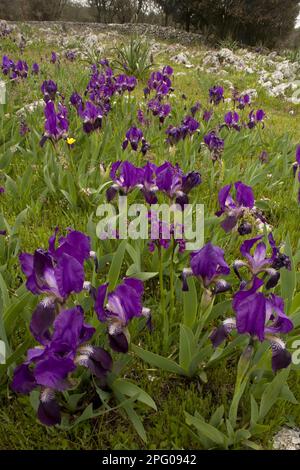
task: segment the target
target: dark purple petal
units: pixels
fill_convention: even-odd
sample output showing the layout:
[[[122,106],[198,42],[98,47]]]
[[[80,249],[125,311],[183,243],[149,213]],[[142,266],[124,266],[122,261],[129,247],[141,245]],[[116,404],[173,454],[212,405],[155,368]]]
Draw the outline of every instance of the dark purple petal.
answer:
[[[284,347],[273,347],[272,345],[272,368],[275,374],[276,371],[286,368],[291,364],[292,360],[292,358],[290,352]]]
[[[267,322],[272,320],[272,323],[266,326],[265,331],[272,334],[281,333],[286,334],[293,330],[294,326],[293,323],[288,316],[284,313],[284,302],[282,298],[273,294],[267,299],[266,306],[266,311],[267,319],[266,317]]]
[[[108,284],[104,284],[98,288],[96,296],[94,308],[97,314],[98,318],[101,322],[105,322],[107,319],[107,312],[104,307],[104,303],[106,298],[108,288]]]
[[[59,259],[57,266],[55,270],[55,277],[60,294],[64,298],[68,296],[72,291],[77,293],[82,292],[85,275],[83,267],[81,263],[76,259],[69,255],[64,253]]]
[[[203,248],[198,251],[191,254],[191,260],[190,264],[194,275],[202,278],[205,285],[207,285],[216,277],[222,275],[227,275],[230,273],[230,269],[225,261],[224,256],[224,251],[220,247],[212,245],[211,243],[207,243]]]
[[[30,324],[30,330],[33,336],[39,343],[44,345],[51,340],[51,336],[49,328],[52,327],[55,317],[55,312],[56,310],[54,302],[49,305],[40,303],[39,303],[37,307],[33,313]]]
[[[55,400],[56,399],[51,399],[47,401],[40,401],[37,414],[38,416],[39,421],[43,424],[47,426],[51,426],[58,425],[61,423],[61,417],[60,408],[58,404]]]
[[[107,351],[100,347],[93,347],[93,352],[89,356],[88,363],[88,367],[95,376],[101,379],[106,376],[109,371],[111,371],[113,363],[111,356]]]
[[[14,372],[13,380],[11,385],[13,390],[17,393],[24,394],[28,394],[36,388],[37,384],[33,374],[30,369],[28,364],[22,364],[17,366]]]
[[[128,341],[126,336],[123,332],[118,334],[112,335],[108,335],[109,341],[110,346],[114,351],[122,353],[127,353],[129,348]]]
[[[236,313],[237,320],[237,329],[240,334],[244,334],[248,333],[249,335],[258,337],[259,341],[263,341],[265,337],[266,304],[266,299],[262,293],[257,293],[257,290],[263,285],[263,281],[257,278],[254,278],[253,285],[248,291],[242,290],[235,294],[232,305]]]
[[[34,376],[37,383],[42,386],[56,390],[62,391],[66,389],[69,385],[67,381],[68,374],[73,371],[76,367],[73,361],[69,358],[63,358],[56,356],[51,356],[47,358],[38,362],[34,371]]]
[[[251,187],[246,185],[241,182],[237,182],[236,184],[235,182],[236,194],[236,199],[239,205],[244,207],[253,208],[255,200],[254,201],[254,196],[253,191]]]

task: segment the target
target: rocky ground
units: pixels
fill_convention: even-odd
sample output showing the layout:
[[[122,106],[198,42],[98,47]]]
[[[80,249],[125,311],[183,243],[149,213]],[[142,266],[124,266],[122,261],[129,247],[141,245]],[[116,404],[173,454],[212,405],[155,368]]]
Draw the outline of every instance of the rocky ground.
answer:
[[[37,22],[14,24],[2,21],[0,25],[0,32],[11,30],[15,37],[16,42],[21,43],[24,39],[28,45],[41,38],[50,44],[56,44],[66,50],[72,49],[84,57],[93,50],[103,53],[109,43],[111,47],[117,44],[132,32],[141,37],[150,38],[150,52],[155,59],[157,55],[168,54],[175,63],[181,64],[188,68],[195,68],[229,78],[228,83],[230,87],[230,75],[232,71],[239,72],[249,75],[255,74],[257,78],[257,86],[265,90],[270,97],[281,97],[293,104],[300,104],[300,97],[298,92],[300,81],[300,63],[291,61],[276,51],[268,52],[259,48],[255,50],[239,49],[233,51],[227,48],[215,49],[208,48],[204,44],[204,37],[200,34],[187,33],[170,27],[166,28],[154,25],[133,24],[113,25],[90,23],[45,22],[41,24]],[[252,94],[256,95],[256,90],[252,90]],[[30,35],[25,33],[30,30]]]

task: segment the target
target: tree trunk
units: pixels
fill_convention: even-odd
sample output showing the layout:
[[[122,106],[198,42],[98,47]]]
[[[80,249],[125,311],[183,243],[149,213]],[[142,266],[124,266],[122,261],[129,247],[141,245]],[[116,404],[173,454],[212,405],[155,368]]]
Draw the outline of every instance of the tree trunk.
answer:
[[[165,13],[165,19],[164,24],[166,28],[168,26],[169,14],[167,13]]]
[[[185,22],[186,32],[190,32],[190,28],[191,20],[190,12],[187,12],[186,15]]]

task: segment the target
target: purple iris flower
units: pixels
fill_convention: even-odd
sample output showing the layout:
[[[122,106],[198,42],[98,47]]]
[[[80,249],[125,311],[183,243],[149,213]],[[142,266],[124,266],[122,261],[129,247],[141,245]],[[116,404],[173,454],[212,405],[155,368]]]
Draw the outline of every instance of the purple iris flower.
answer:
[[[247,268],[253,276],[257,276],[262,273],[264,281],[267,276],[266,289],[271,289],[275,287],[279,281],[280,275],[279,270],[280,272],[281,267],[291,271],[291,262],[289,257],[283,253],[281,253],[279,248],[277,247],[272,233],[270,233],[268,239],[272,252],[271,256],[267,256],[267,246],[262,240],[263,236],[258,236],[243,243],[240,248],[240,252],[247,261],[236,260],[234,263],[234,271],[242,283],[246,282],[241,278],[240,270],[243,266]]]
[[[99,73],[99,72],[96,66],[94,66],[94,70],[92,71],[92,75],[90,80],[87,86],[86,92],[89,96],[90,100],[94,103],[103,107],[103,110],[110,110],[110,99],[117,90],[114,79],[112,70],[109,67],[104,70],[106,71]],[[125,86],[126,84],[127,82],[125,80]],[[119,87],[119,93],[121,90]]]
[[[247,126],[249,129],[253,129],[257,124],[262,123],[262,127],[264,128],[264,118],[266,117],[266,113],[261,109],[260,109],[256,111],[252,110],[249,115],[249,121],[247,125]]]
[[[164,77],[171,77],[173,75],[174,71],[172,67],[168,65],[163,67],[162,73]]]
[[[57,62],[58,58],[57,54],[53,51],[52,50],[50,62],[53,64],[55,64]]]
[[[191,113],[192,117],[196,117],[195,116],[198,111],[200,111],[201,107],[202,107],[200,102],[199,101],[196,103],[191,108]]]
[[[99,64],[104,67],[109,67],[109,62],[107,58],[103,58],[105,59],[100,59]]]
[[[183,208],[186,203],[187,205],[189,200],[188,195],[190,191],[201,183],[201,175],[197,172],[191,172],[187,174],[184,174],[178,165],[173,166],[170,162],[166,162],[160,166],[156,168],[156,178],[155,183],[159,191],[161,191],[166,194],[169,198],[173,200]]]
[[[100,106],[95,106],[92,102],[88,101],[82,106],[78,106],[78,113],[80,117],[83,121],[83,128],[84,132],[88,134],[96,130],[101,129],[102,126],[103,110]]]
[[[211,153],[212,159],[214,161],[219,160],[223,152],[224,148],[224,140],[217,136],[216,131],[212,131],[210,132],[204,136],[204,142],[208,148]]]
[[[115,196],[119,192],[126,195],[139,185],[142,187],[144,176],[144,172],[142,168],[135,167],[131,162],[127,161],[118,161],[113,163],[111,169],[110,176],[114,184],[107,190],[106,195],[108,202],[112,201]]]
[[[161,102],[157,99],[153,99],[148,102],[148,109],[152,112],[153,116],[158,116],[160,121],[160,123],[164,123],[165,119],[168,117],[171,112],[171,108],[170,104],[161,104]]]
[[[40,403],[38,411],[38,417],[43,424],[50,426],[59,424],[61,420],[60,409],[55,399],[55,391],[63,391],[71,387],[68,376],[79,366],[83,366],[89,369],[103,384],[109,371],[112,367],[112,359],[108,352],[101,348],[85,345],[95,333],[95,329],[89,325],[84,323],[84,310],[79,306],[69,310],[62,310],[55,319],[55,307],[39,304],[32,316],[30,328],[32,334],[40,346],[28,350],[26,361],[15,369],[12,385],[13,390],[18,393],[27,394],[39,386],[41,390]]]
[[[243,110],[246,106],[250,106],[251,102],[251,98],[249,94],[242,94],[242,95],[236,90],[234,90],[233,93],[232,92],[234,102],[237,104],[238,109]]]
[[[60,238],[58,248],[56,244],[57,229],[52,237],[50,237],[48,251],[41,249],[37,249],[34,254],[22,253],[19,258],[22,270],[27,278],[26,286],[29,291],[36,295],[45,294],[49,295],[49,302],[58,301],[62,304],[72,292],[78,293],[82,291],[84,282],[84,271],[83,264],[90,256],[90,238],[78,231],[70,231],[67,236]]]
[[[205,110],[203,114],[203,119],[205,122],[209,122],[213,115],[213,110]]]
[[[243,216],[247,211],[251,211],[254,207],[254,196],[253,191],[251,187],[246,185],[241,182],[236,182],[234,186],[236,190],[236,200],[233,199],[230,193],[233,185],[228,185],[222,188],[219,192],[218,198],[219,200],[220,210],[216,213],[217,217],[221,217],[224,213],[227,216],[221,225],[226,232],[230,232],[237,224],[237,223]]]
[[[144,167],[143,166],[143,171],[141,185],[141,191],[145,199],[148,204],[156,204],[158,201],[157,194],[158,188],[156,184],[156,176],[157,166],[154,164],[148,161]]]
[[[267,151],[263,150],[260,155],[259,158],[260,162],[264,164],[264,163],[268,163],[269,161],[269,155]]]
[[[136,77],[132,76],[128,76],[124,74],[120,75],[115,77],[115,83],[116,91],[120,93],[124,93],[125,91],[132,92],[135,88],[137,85],[137,81]]]
[[[181,125],[179,127],[169,126],[167,130],[166,131],[167,136],[168,136],[166,140],[169,144],[173,145],[180,141],[180,140],[184,140],[187,136],[192,136],[198,129],[200,125],[198,121],[197,121],[191,116],[185,116],[185,117],[182,121]]]
[[[230,128],[240,131],[239,120],[240,119],[238,114],[239,113],[230,111],[225,115],[224,120],[224,121],[227,127]]]
[[[275,241],[272,233],[271,232],[268,236],[268,240],[272,250],[272,267],[277,270],[278,270],[284,267],[285,269],[290,270],[291,270],[291,261],[289,257],[280,251],[280,248],[278,248]]]
[[[15,66],[14,62],[10,59],[9,58],[8,56],[4,55],[2,59],[2,71],[4,75],[9,75],[12,70],[13,72],[13,70]]]
[[[215,105],[219,105],[220,103],[220,102],[224,101],[224,91],[223,87],[219,86],[215,86],[211,88],[210,87],[209,93],[210,103],[212,103]]]
[[[191,253],[190,265],[191,267],[183,270],[182,278],[183,280],[183,290],[187,292],[188,288],[186,280],[188,276],[195,276],[201,280],[204,288],[209,288],[212,284],[214,287],[214,293],[216,294],[230,289],[230,286],[222,277],[230,274],[230,269],[224,258],[224,252],[220,247],[212,245],[211,243],[207,243],[203,248],[195,252]]]
[[[247,93],[239,98],[239,102],[238,107],[239,109],[243,109],[248,105],[249,107],[251,103],[251,99],[249,95]]]
[[[144,112],[140,109],[138,109],[137,114],[137,118],[139,123],[143,126],[149,126],[150,123],[148,119],[145,118]]]
[[[170,78],[173,73],[173,69],[169,66],[163,67],[163,71],[157,71],[152,73],[148,82],[148,87],[144,90],[145,98],[152,90],[156,92],[157,98],[161,100],[171,91],[172,87],[172,83]]]
[[[54,102],[48,101],[45,106],[44,112],[45,116],[45,131],[43,136],[40,142],[42,148],[48,138],[53,142],[56,142],[61,139],[67,137],[69,126],[66,107],[59,103],[58,104],[58,112],[56,112]]]
[[[44,81],[41,87],[41,90],[44,96],[44,100],[46,103],[51,100],[51,101],[55,101],[55,99],[57,92],[57,85],[54,81],[50,80],[46,81]]]
[[[143,283],[137,279],[131,278],[125,278],[122,283],[113,291],[108,293],[108,284],[104,284],[98,288],[95,298],[95,303],[94,307],[100,321],[108,324],[108,333],[110,345],[115,351],[125,353],[128,351],[128,338],[127,327],[132,318],[145,316],[149,321],[150,315],[150,310],[142,306],[142,298],[144,290]]]
[[[196,120],[191,116],[187,116],[183,119],[182,123],[183,127],[185,127],[187,130],[188,134],[192,135],[193,134],[197,131],[200,125],[198,121]]]
[[[5,192],[5,188],[2,186],[0,186],[0,194],[4,194]]]
[[[25,61],[19,60],[15,65],[14,69],[13,70],[13,78],[20,78],[22,79],[27,78],[28,74],[28,69],[29,71],[28,65]]]
[[[272,351],[272,367],[274,372],[280,369],[287,367],[291,362],[291,354],[286,350],[284,342],[275,335],[289,333],[293,328],[293,323],[285,313],[283,299],[273,294],[267,298],[260,290],[263,285],[263,281],[254,276],[251,288],[247,290],[241,290],[235,294],[232,305],[236,314],[236,318],[230,318],[224,321],[220,327],[214,330],[210,337],[214,347],[218,347],[223,341],[227,339],[230,333],[235,329],[241,334],[247,334],[260,341],[269,340]]]
[[[83,107],[83,100],[81,96],[77,92],[73,92],[70,98],[70,104],[76,108],[78,111],[78,109]]]
[[[74,62],[76,58],[76,53],[73,51],[66,51],[65,55],[66,59],[70,61],[70,62]]]
[[[141,143],[141,152],[145,155],[149,149],[149,145],[145,139],[142,130],[136,127],[131,127],[126,133],[126,137],[122,144],[122,147],[124,151],[128,146],[129,143],[132,149],[132,150],[137,151],[140,143]]]
[[[32,72],[34,75],[38,75],[39,74],[40,68],[38,64],[37,63],[33,63],[32,68]]]

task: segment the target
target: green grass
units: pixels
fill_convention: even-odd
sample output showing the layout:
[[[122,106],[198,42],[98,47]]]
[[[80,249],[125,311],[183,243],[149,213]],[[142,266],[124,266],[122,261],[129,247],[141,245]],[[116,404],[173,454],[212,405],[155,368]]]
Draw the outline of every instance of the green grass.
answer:
[[[37,144],[43,131],[43,107],[25,118],[32,132],[28,137],[20,139],[18,135],[18,121],[15,112],[24,105],[41,98],[40,87],[43,80],[51,78],[58,83],[58,87],[67,101],[74,90],[83,92],[88,80],[88,66],[84,62],[65,63],[64,58],[60,67],[49,64],[46,58],[54,48],[41,41],[26,47],[24,58],[31,64],[44,56],[41,75],[18,84],[8,83],[8,104],[1,109],[0,130],[1,155],[8,151],[10,163],[0,167],[0,186],[6,179],[7,174],[16,184],[16,189],[10,187],[0,199],[1,211],[10,225],[14,225],[16,218],[21,211],[28,208],[27,216],[18,233],[20,250],[32,252],[38,247],[44,246],[57,224],[62,228],[71,226],[86,232],[89,219],[96,221],[94,212],[101,199],[99,195],[85,196],[84,190],[100,186],[105,180],[99,169],[100,162],[107,164],[123,157],[120,145],[128,128],[136,119],[136,111],[145,83],[140,83],[132,101],[119,103],[108,119],[106,130],[90,137],[82,135],[80,122],[71,110],[71,135],[77,139],[74,149],[69,151],[64,142],[59,142],[58,163],[59,171],[71,172],[76,182],[79,196],[76,204],[70,205],[60,190],[66,187],[66,182],[53,178],[54,192],[45,192],[44,159],[49,158],[50,173],[53,164],[49,141],[42,150]],[[158,407],[157,412],[140,409],[149,442],[145,445],[131,427],[127,419],[119,410],[82,424],[69,431],[45,428],[37,422],[28,399],[14,395],[6,384],[1,388],[0,403],[0,449],[197,449],[200,445],[184,423],[184,410],[192,414],[197,411],[206,418],[221,404],[228,408],[234,388],[237,357],[208,372],[208,383],[204,384],[198,379],[185,379],[152,369],[133,355],[126,372],[126,378],[130,378],[153,397]],[[257,85],[257,76],[233,72],[226,76],[239,90],[255,87],[260,95],[254,107],[265,109],[268,117],[265,131],[258,130],[240,135],[232,132],[227,138],[224,155],[224,168],[213,168],[209,157],[202,149],[199,153],[200,139],[196,136],[192,142],[185,142],[170,150],[164,143],[164,132],[158,132],[157,122],[146,132],[148,140],[152,143],[151,157],[156,163],[168,159],[179,162],[185,171],[192,167],[199,169],[204,182],[196,193],[197,201],[204,203],[207,216],[212,215],[217,208],[217,191],[223,185],[240,179],[249,184],[254,183],[256,201],[264,201],[264,209],[269,222],[274,228],[278,240],[284,239],[289,232],[294,252],[298,247],[299,207],[295,198],[291,196],[293,187],[292,164],[294,160],[295,146],[300,141],[299,108],[281,100],[268,97]],[[190,106],[199,99],[206,107],[208,87],[221,82],[220,77],[175,65],[175,96],[171,100],[173,111],[170,123],[178,124]],[[288,404],[279,404],[269,414],[269,431],[262,436],[260,443],[264,448],[270,448],[272,435],[284,423],[300,425],[300,407]],[[147,349],[159,353],[161,343],[159,309],[157,301],[157,282],[149,286],[152,297],[155,329],[152,336],[146,333],[141,338],[134,325],[131,334],[134,342],[140,340]],[[207,225],[205,236],[229,251],[229,262],[239,255],[238,244],[230,236]],[[21,285],[23,277],[16,259],[12,259],[3,274],[12,293]],[[16,59],[19,55],[16,45],[6,39],[3,43],[3,51]],[[290,377],[290,387],[300,400],[300,379],[294,371]],[[13,343],[16,348],[28,326],[23,318]],[[262,150],[268,150],[271,163],[263,165],[257,161]],[[153,68],[169,63],[170,57],[160,53]],[[31,170],[27,186],[17,182],[29,166]],[[249,404],[246,400],[241,403],[239,417],[246,416]],[[216,112],[219,119],[230,106],[222,104]],[[182,307],[178,305],[175,318],[180,321]],[[191,48],[189,53],[202,53],[199,48]],[[15,153],[8,149],[18,143]],[[209,129],[201,128],[200,137]],[[192,61],[198,65],[201,56]],[[186,102],[181,99],[183,92],[187,97]],[[128,152],[127,157],[136,158]]]

